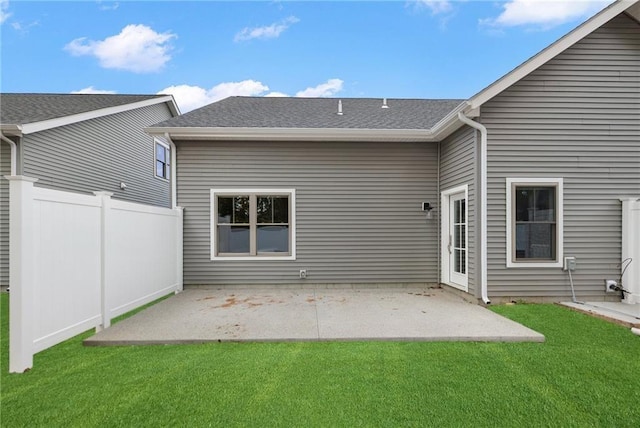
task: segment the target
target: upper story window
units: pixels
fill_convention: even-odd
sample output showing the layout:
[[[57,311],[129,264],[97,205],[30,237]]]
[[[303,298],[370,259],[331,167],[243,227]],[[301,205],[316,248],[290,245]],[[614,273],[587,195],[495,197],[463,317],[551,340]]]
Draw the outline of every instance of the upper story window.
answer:
[[[160,178],[169,180],[171,175],[171,160],[170,149],[168,145],[156,139],[155,142],[155,175]]]
[[[563,186],[562,179],[507,179],[507,267],[562,267],[562,254],[563,230],[562,223],[563,215],[562,200]]]
[[[247,259],[295,260],[295,189],[242,190],[212,189],[211,194],[212,219],[211,240],[212,259],[238,260]]]

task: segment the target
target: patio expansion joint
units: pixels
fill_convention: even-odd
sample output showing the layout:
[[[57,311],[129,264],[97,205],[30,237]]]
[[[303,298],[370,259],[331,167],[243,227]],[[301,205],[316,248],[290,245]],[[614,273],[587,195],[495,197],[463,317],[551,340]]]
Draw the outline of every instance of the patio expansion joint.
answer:
[[[315,287],[313,290],[313,303],[315,312],[316,326],[316,338],[320,340],[320,325],[318,313],[318,301],[317,290]]]

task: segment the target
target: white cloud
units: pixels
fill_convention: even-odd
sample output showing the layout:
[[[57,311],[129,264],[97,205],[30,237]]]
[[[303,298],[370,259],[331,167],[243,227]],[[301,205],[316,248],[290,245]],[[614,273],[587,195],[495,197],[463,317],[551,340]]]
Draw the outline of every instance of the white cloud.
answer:
[[[341,79],[330,79],[326,82],[318,85],[314,87],[310,87],[296,93],[295,97],[330,97],[341,91],[344,83]]]
[[[169,53],[172,48],[170,41],[177,36],[171,33],[158,33],[144,25],[128,25],[118,34],[99,41],[89,40],[85,38],[79,38],[72,41],[65,46],[65,50],[76,56],[89,55],[98,58],[101,66],[105,68],[125,70],[140,73],[158,72],[171,58]]]
[[[9,4],[9,0],[0,0],[0,24],[4,23],[12,14],[8,12]]]
[[[290,95],[280,92],[274,92],[276,91],[268,93],[263,97],[287,97]]]
[[[418,5],[421,5],[429,8],[434,15],[439,14],[451,12],[453,8],[452,2],[448,0],[417,0]]]
[[[299,22],[299,19],[294,16],[291,16],[280,21],[267,26],[250,28],[246,27],[236,34],[234,38],[234,42],[244,41],[254,39],[267,39],[276,38],[293,24]]]
[[[158,94],[168,94],[173,95],[181,111],[184,113],[231,96],[252,96],[275,97],[289,97],[285,93],[274,91],[269,92],[269,87],[261,82],[250,79],[238,82],[224,82],[207,89],[197,86],[183,84],[168,87],[158,92]],[[297,93],[295,97],[329,97],[342,90],[343,81],[339,79],[331,79],[326,82],[315,87],[311,87]]]
[[[90,86],[76,91],[72,91],[71,94],[116,94],[116,91],[108,90],[103,90],[97,89],[92,86]]]
[[[498,17],[481,20],[481,24],[504,27],[521,26],[539,26],[547,28],[589,16],[597,12],[613,0],[512,0],[507,2],[503,6],[503,11]]]
[[[227,82],[221,83],[209,89],[206,89],[198,86],[184,85],[170,86],[158,92],[158,94],[169,94],[173,95],[181,111],[184,113],[214,102],[232,96],[260,96],[270,88],[258,81],[250,80],[245,80],[238,82]]]
[[[99,5],[100,10],[105,11],[116,10],[119,8],[119,4],[120,3],[116,2],[110,4],[106,4],[103,2],[99,0],[97,2]]]

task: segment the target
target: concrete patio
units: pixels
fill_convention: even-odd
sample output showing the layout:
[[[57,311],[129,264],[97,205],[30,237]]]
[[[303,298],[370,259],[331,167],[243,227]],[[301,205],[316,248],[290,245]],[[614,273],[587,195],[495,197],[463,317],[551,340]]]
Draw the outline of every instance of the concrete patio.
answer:
[[[85,340],[85,345],[102,346],[112,345],[196,343],[231,341],[277,341],[384,340],[407,341],[527,341],[544,342],[543,335],[441,289],[417,289],[407,288],[385,289],[230,289],[205,288],[189,288]]]

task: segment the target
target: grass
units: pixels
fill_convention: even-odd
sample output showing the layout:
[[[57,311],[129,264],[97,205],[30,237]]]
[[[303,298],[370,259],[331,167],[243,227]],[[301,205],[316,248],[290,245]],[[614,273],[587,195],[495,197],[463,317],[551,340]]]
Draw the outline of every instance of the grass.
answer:
[[[493,310],[543,333],[548,340],[544,343],[429,343],[407,342],[234,343],[132,347],[83,347],[81,341],[92,333],[86,333],[35,355],[34,368],[25,374],[8,374],[8,295],[2,294],[0,418],[1,427],[28,426],[66,427],[159,426],[538,426],[584,427],[593,426],[636,427],[640,418],[640,339],[627,329],[552,305],[495,306]]]

